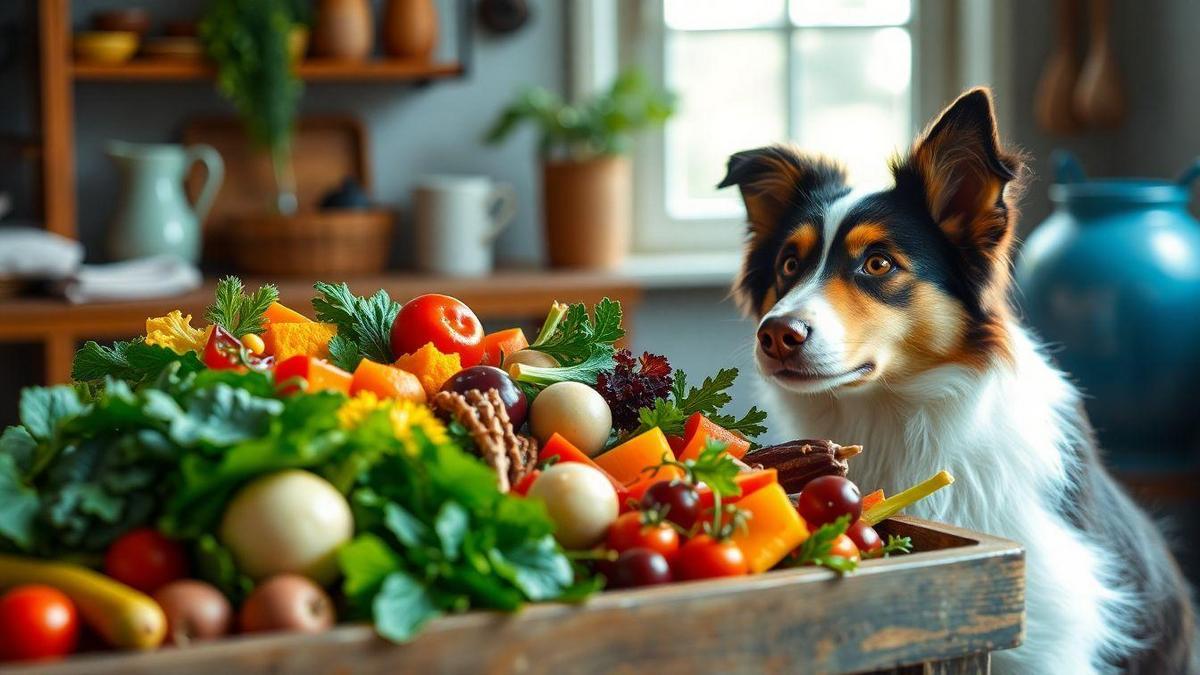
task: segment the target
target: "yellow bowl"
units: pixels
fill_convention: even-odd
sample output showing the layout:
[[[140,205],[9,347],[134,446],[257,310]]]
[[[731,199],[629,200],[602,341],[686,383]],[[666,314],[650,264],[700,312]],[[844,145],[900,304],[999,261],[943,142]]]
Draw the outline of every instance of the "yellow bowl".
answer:
[[[131,59],[137,51],[139,41],[137,32],[125,31],[89,31],[79,33],[74,36],[74,51],[77,59],[93,63],[114,64],[124,63]]]

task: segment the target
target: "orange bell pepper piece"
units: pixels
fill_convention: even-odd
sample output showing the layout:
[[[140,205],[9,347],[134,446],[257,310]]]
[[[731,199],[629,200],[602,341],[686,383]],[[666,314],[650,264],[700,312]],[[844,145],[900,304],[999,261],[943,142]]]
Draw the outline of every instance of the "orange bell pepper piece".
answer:
[[[349,392],[351,396],[363,391],[370,391],[381,398],[403,400],[407,400],[417,403],[426,403],[426,394],[419,380],[415,375],[391,366],[363,359],[354,372]]]
[[[481,364],[500,367],[505,356],[528,347],[528,342],[521,328],[511,328],[486,335],[483,340],[484,353]]]
[[[723,503],[736,503],[753,493],[765,487],[778,482],[777,470],[773,468],[761,470],[742,472],[735,477],[735,483],[741,488],[741,493],[737,496],[723,498]],[[714,494],[708,486],[699,486],[698,490],[701,507],[706,510],[711,509],[715,506]]]
[[[641,472],[646,468],[656,466],[667,460],[673,460],[674,456],[664,434],[659,428],[655,427],[596,457],[594,461],[616,479],[627,485],[639,480],[645,475]]]
[[[417,376],[421,383],[429,400],[435,396],[447,380],[462,370],[461,358],[458,353],[442,353],[430,341],[415,352],[401,356],[394,362],[394,366]]]
[[[885,500],[885,494],[882,489],[878,489],[862,497],[862,509],[864,512]]]
[[[323,360],[303,355],[298,355],[278,363],[274,370],[275,379],[281,393],[288,394],[299,391],[301,387],[295,380],[300,379],[306,383],[305,389],[309,393],[326,390],[339,391],[349,395],[353,378],[351,374]]]
[[[781,486],[776,483],[755,491],[738,501],[738,508],[748,512],[750,516],[744,529],[735,530],[731,538],[742,551],[746,558],[752,573],[760,573],[771,569],[808,538],[809,530]]]
[[[312,322],[312,320],[300,313],[277,302],[273,302],[264,313],[264,319],[267,324],[296,323],[305,323]]]
[[[696,435],[702,431],[709,438],[726,444],[726,452],[737,459],[742,459],[748,452],[751,444],[745,438],[710,421],[702,413],[696,412],[686,421],[684,438],[686,439],[685,449],[690,448]],[[705,447],[702,441],[696,450],[697,454]],[[682,452],[680,456],[681,462],[684,458]]]
[[[329,358],[328,341],[337,334],[337,326],[330,324],[308,321],[306,322],[280,323],[268,323],[262,336],[265,349],[264,353],[275,356],[277,361],[285,360],[297,355],[305,355],[320,358]]]

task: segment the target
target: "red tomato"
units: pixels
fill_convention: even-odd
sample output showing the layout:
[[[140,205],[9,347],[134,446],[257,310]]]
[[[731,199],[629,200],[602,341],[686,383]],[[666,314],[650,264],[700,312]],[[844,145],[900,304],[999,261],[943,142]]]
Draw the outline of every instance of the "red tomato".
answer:
[[[188,577],[189,571],[188,559],[184,547],[151,528],[141,528],[130,531],[112,543],[105,555],[105,573],[115,579],[150,595],[167,583]]]
[[[829,554],[838,556],[856,561],[860,560],[860,554],[859,550],[851,538],[845,534],[841,534],[833,541]]]
[[[643,513],[634,511],[621,515],[609,529],[606,541],[607,547],[619,553],[635,548],[641,548],[657,552],[669,561],[673,559],[680,547],[680,538],[678,532],[667,523],[642,523]]]
[[[442,353],[459,353],[463,369],[481,363],[484,351],[484,333],[480,321],[469,307],[455,298],[438,294],[428,294],[416,297],[401,308],[392,327],[391,338],[391,348],[395,356],[413,353],[430,342]]]
[[[717,541],[708,535],[702,534],[692,538],[680,549],[676,559],[675,570],[676,576],[681,579],[690,580],[732,576],[741,576],[749,573],[749,566],[745,556],[739,547],[730,540]]]
[[[42,659],[61,657],[73,651],[77,643],[79,630],[76,607],[68,597],[57,589],[43,585],[25,585],[12,588],[0,598],[0,661]]]
[[[848,527],[846,534],[855,545],[859,552],[865,552],[869,553],[877,550],[883,548],[884,544],[877,531],[864,521],[860,519]]]

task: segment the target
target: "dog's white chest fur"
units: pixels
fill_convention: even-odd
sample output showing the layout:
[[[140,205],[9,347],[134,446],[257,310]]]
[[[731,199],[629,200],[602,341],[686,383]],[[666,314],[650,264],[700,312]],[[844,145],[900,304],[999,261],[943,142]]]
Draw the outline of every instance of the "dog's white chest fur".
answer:
[[[1075,466],[1070,447],[1081,439],[1075,419],[1078,394],[1047,362],[1020,326],[1012,326],[1016,365],[998,364],[985,373],[956,366],[942,366],[911,381],[876,384],[871,391],[802,396],[768,385],[768,402],[778,422],[790,425],[795,438],[819,438],[864,445],[864,453],[852,460],[850,477],[866,491],[881,487],[891,495],[945,468],[957,481],[911,509],[912,514],[1020,541],[1027,549],[1027,623],[1024,647],[996,655],[994,662],[998,672],[1077,674],[1104,672],[1102,657],[1122,654],[1132,647],[1126,636],[1129,597],[1102,551],[1102,543],[1088,541],[1057,512],[1053,500],[1062,493]]]

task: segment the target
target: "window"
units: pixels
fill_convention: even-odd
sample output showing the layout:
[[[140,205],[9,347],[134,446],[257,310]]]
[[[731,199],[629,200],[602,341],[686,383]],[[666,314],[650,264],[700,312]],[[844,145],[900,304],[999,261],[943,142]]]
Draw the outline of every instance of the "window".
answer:
[[[637,157],[637,248],[642,251],[734,249],[742,236],[743,208],[736,190],[716,190],[730,153],[790,139],[805,149],[829,154],[845,161],[854,183],[883,185],[888,179],[887,158],[910,143],[917,123],[923,123],[922,94],[914,76],[918,29],[927,25],[916,0],[666,0],[625,4],[620,19],[621,59],[640,66],[679,95],[679,111],[661,134],[653,134],[639,143]]]

